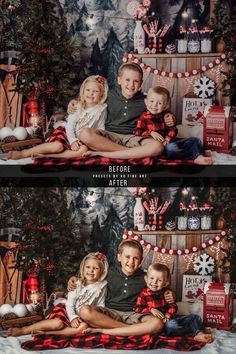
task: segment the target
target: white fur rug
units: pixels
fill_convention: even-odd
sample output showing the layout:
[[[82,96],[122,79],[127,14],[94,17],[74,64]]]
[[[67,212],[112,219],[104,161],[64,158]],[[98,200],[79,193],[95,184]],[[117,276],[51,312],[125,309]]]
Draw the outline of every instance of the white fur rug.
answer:
[[[214,151],[213,153],[212,151],[213,164],[216,165],[236,165],[236,156],[228,155],[229,154],[218,153]],[[17,160],[6,160],[6,154],[2,153],[0,153],[0,165],[24,165],[32,163],[34,161],[30,158],[26,158]]]

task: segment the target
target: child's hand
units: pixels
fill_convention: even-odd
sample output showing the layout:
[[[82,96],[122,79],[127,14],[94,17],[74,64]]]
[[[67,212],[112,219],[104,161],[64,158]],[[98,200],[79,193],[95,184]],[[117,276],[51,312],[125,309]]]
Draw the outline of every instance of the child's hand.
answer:
[[[74,113],[75,112],[77,108],[78,102],[76,99],[72,99],[69,103],[67,109],[67,113],[70,114]]]
[[[170,113],[166,113],[168,114],[165,114],[164,119],[165,122],[168,127],[173,127],[175,125],[176,119],[174,115]]]
[[[74,291],[76,289],[76,285],[78,278],[74,276],[70,277],[70,278],[67,285],[67,290],[70,291]]]
[[[152,130],[151,135],[154,139],[163,143],[164,141],[164,139],[162,135],[154,131],[153,132]]]
[[[169,290],[168,290],[164,293],[164,297],[165,299],[168,303],[169,304],[173,304],[175,301],[175,295],[173,291]]]
[[[78,141],[74,141],[70,146],[71,146],[71,150],[76,151],[78,151],[80,149],[80,145]]]
[[[79,318],[74,318],[71,322],[71,327],[76,328],[77,328],[81,325],[80,324]]]
[[[168,137],[166,137],[163,142],[164,147],[165,146],[170,143],[170,138]]]
[[[164,319],[165,316],[164,315],[161,311],[158,310],[153,308],[150,312],[152,313],[152,315],[161,319]]]

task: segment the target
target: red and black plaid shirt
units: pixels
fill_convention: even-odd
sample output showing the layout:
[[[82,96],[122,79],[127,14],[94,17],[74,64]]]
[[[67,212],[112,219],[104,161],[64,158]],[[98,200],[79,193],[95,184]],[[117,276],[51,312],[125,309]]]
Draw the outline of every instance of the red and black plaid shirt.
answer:
[[[169,112],[165,111],[162,112],[158,114],[153,115],[152,113],[147,110],[142,113],[142,114],[138,120],[137,123],[135,131],[135,135],[138,136],[149,136],[152,131],[154,131],[162,135],[164,137],[162,138],[168,137],[172,140],[176,137],[177,133],[177,129],[175,126],[171,127],[168,127],[165,122],[164,117]]]
[[[177,307],[176,303],[170,304],[167,303],[164,296],[165,291],[169,289],[165,288],[164,288],[156,292],[151,291],[149,288],[145,288],[138,296],[135,308],[135,312],[140,313],[150,313],[150,310],[154,308],[162,312],[165,316],[167,313],[169,318],[173,318],[175,315],[177,311]]]

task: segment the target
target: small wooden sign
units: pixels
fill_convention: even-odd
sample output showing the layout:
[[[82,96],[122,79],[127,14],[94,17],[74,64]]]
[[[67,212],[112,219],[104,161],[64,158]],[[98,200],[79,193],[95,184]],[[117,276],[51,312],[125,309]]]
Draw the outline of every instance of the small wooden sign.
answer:
[[[185,275],[184,274],[183,279],[182,302],[183,301],[192,302],[203,301],[203,291],[205,283],[208,282],[212,281],[212,277],[211,276],[191,275]]]
[[[211,105],[212,103],[212,99],[192,98],[183,98],[183,103],[182,120],[182,124],[191,126],[202,125],[203,123],[203,119],[201,118],[201,114],[199,117],[199,112],[203,114],[206,105]]]

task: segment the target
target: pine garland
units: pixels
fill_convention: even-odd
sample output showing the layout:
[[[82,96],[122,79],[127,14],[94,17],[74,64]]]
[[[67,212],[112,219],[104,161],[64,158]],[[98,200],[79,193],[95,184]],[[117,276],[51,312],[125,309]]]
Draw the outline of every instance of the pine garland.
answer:
[[[228,53],[226,61],[229,65],[229,72],[224,74],[226,74],[227,78],[223,83],[223,94],[231,97],[236,96],[236,5],[234,4],[230,5],[230,0],[218,0],[215,5],[214,12],[214,17],[212,20],[213,29],[214,29],[215,38],[218,39],[222,38],[226,45],[226,52]]]

